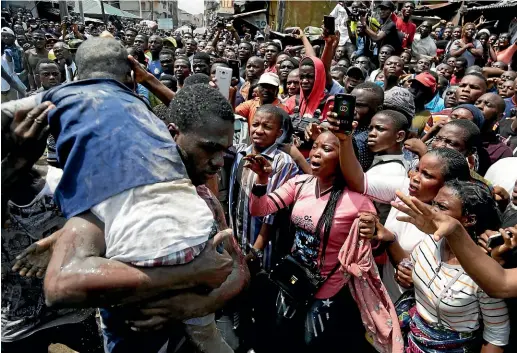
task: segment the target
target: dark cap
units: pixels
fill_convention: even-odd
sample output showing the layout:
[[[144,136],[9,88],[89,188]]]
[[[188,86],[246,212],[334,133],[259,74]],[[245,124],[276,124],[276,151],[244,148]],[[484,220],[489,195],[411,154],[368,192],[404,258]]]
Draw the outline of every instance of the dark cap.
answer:
[[[351,76],[362,77],[363,80],[367,78],[368,77],[368,73],[363,68],[356,66],[352,66],[346,71],[347,76]]]
[[[377,6],[380,8],[388,8],[392,11],[396,10],[395,9],[395,5],[390,1],[383,1]]]

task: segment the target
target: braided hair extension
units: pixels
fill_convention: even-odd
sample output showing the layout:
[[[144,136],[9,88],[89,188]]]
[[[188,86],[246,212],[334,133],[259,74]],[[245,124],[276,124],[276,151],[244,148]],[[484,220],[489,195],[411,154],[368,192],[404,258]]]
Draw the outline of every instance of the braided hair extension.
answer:
[[[466,182],[456,179],[446,182],[444,186],[452,190],[462,202],[462,216],[476,216],[476,222],[469,233],[475,242],[478,236],[487,230],[498,230],[501,225],[501,214],[495,200],[487,187],[475,182]]]
[[[323,245],[321,255],[321,259],[319,267],[321,270],[325,261],[326,247],[327,247],[330,235],[330,232],[336,209],[337,203],[339,199],[343,192],[345,186],[345,182],[343,177],[340,171],[337,175],[332,188],[329,199],[319,220],[316,226],[315,236],[321,238],[321,234],[323,230]]]

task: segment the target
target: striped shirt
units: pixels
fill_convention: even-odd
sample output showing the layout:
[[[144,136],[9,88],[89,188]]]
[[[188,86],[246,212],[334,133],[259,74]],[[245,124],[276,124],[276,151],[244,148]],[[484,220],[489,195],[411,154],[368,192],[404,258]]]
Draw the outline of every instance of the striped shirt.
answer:
[[[507,306],[503,300],[489,297],[474,281],[471,277],[466,274],[460,265],[450,265],[441,261],[441,252],[443,240],[436,242],[431,235],[427,235],[423,241],[418,245],[412,253],[411,258],[414,265],[413,278],[418,313],[426,321],[431,324],[436,324],[440,321],[444,328],[458,332],[473,332],[483,326],[483,339],[496,346],[505,346],[509,341],[510,325]]]
[[[243,168],[243,157],[252,152],[252,146],[247,146],[243,144],[233,146],[236,150],[236,157],[232,169],[230,180],[229,198],[230,220],[231,226],[237,239],[242,251],[246,254],[248,250],[248,244],[253,246],[261,230],[262,224],[273,225],[275,217],[274,214],[263,217],[252,217],[249,208],[249,202],[252,188],[256,180],[256,174],[247,168]],[[288,180],[298,174],[299,169],[291,156],[277,148],[276,143],[261,153],[271,164],[273,172],[269,178],[267,192],[269,193],[275,190],[281,186]],[[267,270],[270,266],[271,250],[271,244],[270,242],[264,251],[263,265]]]

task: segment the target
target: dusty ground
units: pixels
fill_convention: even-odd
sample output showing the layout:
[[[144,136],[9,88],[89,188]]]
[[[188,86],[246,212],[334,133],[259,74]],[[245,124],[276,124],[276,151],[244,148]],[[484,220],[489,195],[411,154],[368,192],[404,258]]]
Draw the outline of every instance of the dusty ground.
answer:
[[[64,345],[60,344],[53,344],[49,346],[49,353],[78,353]]]

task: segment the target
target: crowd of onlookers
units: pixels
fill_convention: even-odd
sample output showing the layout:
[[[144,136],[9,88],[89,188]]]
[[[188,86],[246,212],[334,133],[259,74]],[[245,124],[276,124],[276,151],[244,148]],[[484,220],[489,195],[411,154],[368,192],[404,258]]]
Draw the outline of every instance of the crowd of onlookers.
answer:
[[[414,2],[377,2],[374,9],[359,1],[338,3],[332,13],[336,28],[289,29],[289,41],[268,29],[255,31],[218,19],[203,32],[159,29],[155,23],[110,19],[108,23],[82,23],[73,15],[56,22],[34,17],[26,10],[2,12],[2,352],[46,352],[51,343],[62,343],[79,352],[284,352],[291,350],[306,352],[515,352],[517,343],[517,18],[503,31],[474,23],[412,22]],[[353,128],[345,132],[333,107],[342,98],[354,101]],[[221,89],[220,68],[233,69],[230,88]]]

